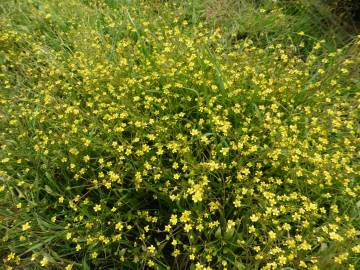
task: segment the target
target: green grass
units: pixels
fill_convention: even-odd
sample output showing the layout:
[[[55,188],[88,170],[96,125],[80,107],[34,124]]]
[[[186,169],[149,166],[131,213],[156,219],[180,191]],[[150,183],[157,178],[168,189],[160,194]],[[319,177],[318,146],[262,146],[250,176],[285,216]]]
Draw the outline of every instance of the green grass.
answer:
[[[360,268],[359,147],[359,64],[360,60],[359,37],[345,30],[321,2],[291,1],[129,1],[50,1],[23,1],[5,0],[0,5],[0,251],[3,269],[330,269],[356,269]]]

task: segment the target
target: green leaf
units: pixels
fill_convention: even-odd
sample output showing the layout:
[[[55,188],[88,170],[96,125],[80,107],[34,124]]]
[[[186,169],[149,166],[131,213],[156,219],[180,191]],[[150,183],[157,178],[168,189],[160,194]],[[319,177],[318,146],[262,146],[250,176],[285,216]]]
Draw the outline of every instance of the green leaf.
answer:
[[[215,233],[215,237],[218,239],[221,239],[222,238],[222,234],[221,227],[218,227],[218,228]]]

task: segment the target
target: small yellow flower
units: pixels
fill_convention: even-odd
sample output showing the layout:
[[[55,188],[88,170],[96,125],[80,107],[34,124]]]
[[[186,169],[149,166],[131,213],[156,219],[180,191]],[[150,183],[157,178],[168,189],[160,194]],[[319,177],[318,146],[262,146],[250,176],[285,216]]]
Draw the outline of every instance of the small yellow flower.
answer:
[[[148,250],[150,254],[154,254],[156,250],[156,248],[152,245],[148,247]]]
[[[274,231],[270,231],[268,234],[270,239],[272,240],[276,239],[276,233]]]
[[[122,230],[123,226],[124,225],[120,222],[118,222],[115,226],[116,229],[120,231]]]
[[[47,266],[49,261],[47,257],[44,257],[40,262],[41,266],[45,267],[46,266]]]
[[[7,261],[10,261],[14,259],[16,254],[13,252],[11,252],[7,257]]]
[[[21,241],[25,241],[26,239],[26,237],[22,235],[19,237],[20,242]]]
[[[26,223],[22,225],[22,230],[25,231],[29,230],[31,227],[29,223],[30,222],[26,222]]]
[[[101,205],[100,204],[96,204],[93,209],[94,209],[95,212],[97,212],[101,211]]]
[[[184,227],[184,231],[186,232],[190,232],[191,228],[192,230],[192,225],[190,224],[186,224]]]
[[[173,225],[176,225],[177,223],[177,216],[174,214],[172,214],[170,219],[170,223]]]

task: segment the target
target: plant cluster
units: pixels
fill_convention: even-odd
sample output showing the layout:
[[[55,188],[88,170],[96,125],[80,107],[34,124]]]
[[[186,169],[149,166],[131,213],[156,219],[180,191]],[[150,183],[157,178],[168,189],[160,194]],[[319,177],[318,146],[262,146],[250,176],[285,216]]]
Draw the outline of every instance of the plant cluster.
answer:
[[[21,12],[10,12],[0,20],[0,252],[5,269],[268,269],[360,269],[359,218],[359,144],[359,36],[343,48],[332,51],[323,48],[324,40],[315,40],[301,31],[293,35],[300,41],[295,44],[272,42],[260,47],[248,37],[228,43],[225,33],[201,20],[194,20],[188,6],[175,1],[167,3],[143,1],[24,1],[20,4],[10,1],[4,11],[20,6]]]

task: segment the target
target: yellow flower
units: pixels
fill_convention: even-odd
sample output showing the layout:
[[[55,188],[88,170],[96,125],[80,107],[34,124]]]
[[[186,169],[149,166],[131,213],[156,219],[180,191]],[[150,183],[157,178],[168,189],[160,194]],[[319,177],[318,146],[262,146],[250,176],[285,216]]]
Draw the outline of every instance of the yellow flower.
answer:
[[[29,230],[31,227],[29,223],[30,222],[26,222],[26,223],[22,225],[22,230],[25,231]]]
[[[200,232],[203,231],[204,227],[203,224],[199,224],[196,226],[196,230]]]
[[[352,250],[353,252],[359,254],[360,252],[360,244],[355,246],[352,248]]]
[[[190,232],[191,228],[192,230],[192,225],[188,223],[186,225],[185,223],[184,230],[186,232]]]
[[[124,225],[120,222],[119,222],[115,225],[115,229],[119,230],[120,232],[122,230],[123,226]]]
[[[304,241],[300,244],[300,249],[303,250],[311,250],[311,246],[306,240]]]
[[[338,256],[334,258],[334,261],[339,264],[341,264],[348,259],[349,253],[345,252],[346,253],[343,253]]]
[[[40,262],[41,266],[45,267],[46,266],[47,266],[49,261],[47,257],[44,257]]]
[[[95,212],[97,212],[101,211],[101,205],[100,204],[96,204],[93,208]]]
[[[177,216],[174,214],[172,214],[170,219],[170,223],[173,225],[176,225],[177,223]]]
[[[150,254],[154,254],[156,250],[156,248],[152,245],[148,247],[148,250]]]
[[[190,219],[191,212],[187,210],[185,210],[182,214],[180,218],[180,221],[184,223],[189,221]]]
[[[273,240],[276,239],[276,233],[273,231],[269,231],[268,236],[269,234],[269,239]]]
[[[10,252],[12,253],[8,254],[7,259],[7,261],[12,261],[10,260],[14,259],[16,254],[14,252]]]

